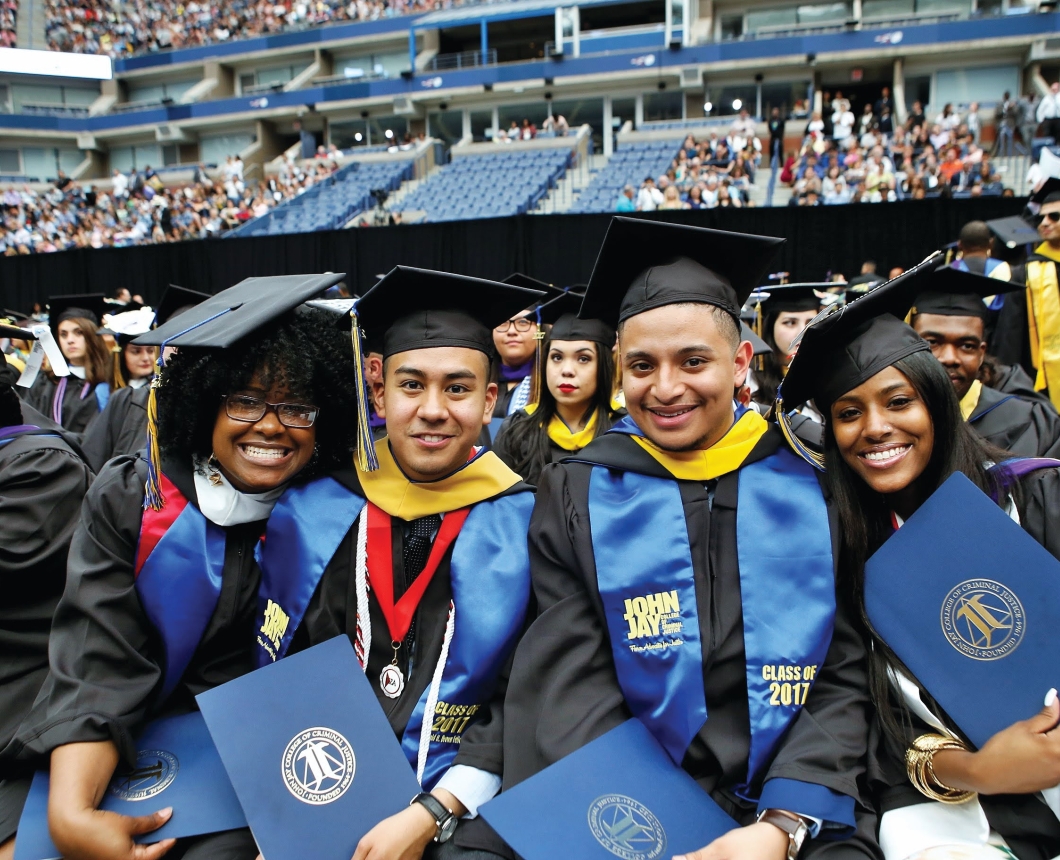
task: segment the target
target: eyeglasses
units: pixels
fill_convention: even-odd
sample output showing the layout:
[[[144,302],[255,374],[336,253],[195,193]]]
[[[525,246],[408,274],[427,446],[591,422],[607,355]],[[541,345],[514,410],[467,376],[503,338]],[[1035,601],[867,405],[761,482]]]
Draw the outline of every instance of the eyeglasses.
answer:
[[[495,331],[500,334],[506,334],[512,326],[517,332],[524,333],[529,332],[535,323],[528,317],[520,317],[522,318],[508,320],[496,327]]]
[[[1041,214],[1040,219],[1043,221],[1047,219],[1055,223],[1060,222],[1060,211],[1053,211]]]
[[[319,413],[319,408],[310,405],[290,403],[271,403],[261,398],[244,394],[230,394],[223,397],[227,414],[230,419],[243,422],[254,423],[262,419],[268,408],[274,409],[280,423],[287,428],[307,428],[313,425]]]

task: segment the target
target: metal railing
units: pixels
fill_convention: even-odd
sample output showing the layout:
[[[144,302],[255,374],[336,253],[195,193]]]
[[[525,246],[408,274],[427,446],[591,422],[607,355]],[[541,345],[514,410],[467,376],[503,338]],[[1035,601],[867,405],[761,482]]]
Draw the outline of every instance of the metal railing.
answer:
[[[84,106],[70,106],[59,104],[44,104],[26,103],[22,103],[20,112],[27,115],[44,116],[76,116],[80,117],[89,115],[89,108]]]
[[[423,71],[442,71],[497,64],[497,50],[489,49],[484,53],[480,51],[468,51],[459,53],[436,55]]]

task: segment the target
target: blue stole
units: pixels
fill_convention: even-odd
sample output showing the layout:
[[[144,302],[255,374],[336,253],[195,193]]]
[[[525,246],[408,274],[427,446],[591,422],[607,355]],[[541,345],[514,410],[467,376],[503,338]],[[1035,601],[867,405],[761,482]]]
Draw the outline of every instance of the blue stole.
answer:
[[[431,738],[421,782],[423,789],[428,792],[451,765],[466,727],[477,720],[493,695],[499,674],[522,633],[529,601],[530,577],[526,535],[535,498],[531,492],[520,492],[474,504],[453,546],[449,565],[455,617],[453,634],[432,715]],[[417,769],[422,726],[431,684],[427,687],[413,711],[400,742],[413,770]],[[420,665],[419,671],[431,671],[433,667]]]
[[[160,703],[172,693],[186,670],[216,608],[220,595],[225,554],[226,530],[210,521],[163,475],[163,491],[167,502],[161,512],[146,510],[142,522],[136,569],[136,589],[146,614],[162,639],[165,656]],[[364,501],[331,478],[322,478],[287,489],[277,502],[266,526],[265,539],[255,548],[255,557],[262,571],[254,647],[257,667],[283,657],[328,563],[364,505]]]
[[[624,472],[596,464],[591,473],[588,500],[597,579],[605,613],[618,680],[632,712],[644,722],[678,765],[707,718],[701,638],[688,528],[677,480]],[[813,468],[785,448],[739,470],[737,537],[751,739],[746,782],[736,790],[746,799],[756,799],[755,788],[786,732],[800,712],[830,646],[836,606],[831,540],[826,505]]]

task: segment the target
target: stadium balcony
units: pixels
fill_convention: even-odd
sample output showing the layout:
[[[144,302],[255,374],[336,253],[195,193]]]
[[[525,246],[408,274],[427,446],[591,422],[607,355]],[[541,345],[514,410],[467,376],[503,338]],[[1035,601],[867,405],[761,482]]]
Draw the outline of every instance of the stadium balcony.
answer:
[[[584,125],[574,134],[564,137],[548,137],[541,135],[533,140],[510,143],[470,143],[452,147],[450,165],[442,167],[392,209],[403,214],[403,220],[449,221],[511,216],[532,211],[566,174],[568,167],[591,155],[591,129]]]
[[[276,206],[267,213],[230,232],[226,236],[264,236],[338,229],[351,225],[358,215],[373,208],[377,202],[401,188],[402,184],[418,175],[426,175],[433,164],[434,148],[432,141],[425,141],[406,151],[390,152],[380,146],[369,152],[359,150],[354,154],[346,153],[339,157],[340,163],[352,158],[324,181],[316,184],[297,196]],[[267,177],[276,175],[283,171],[288,155],[270,161],[265,171]]]

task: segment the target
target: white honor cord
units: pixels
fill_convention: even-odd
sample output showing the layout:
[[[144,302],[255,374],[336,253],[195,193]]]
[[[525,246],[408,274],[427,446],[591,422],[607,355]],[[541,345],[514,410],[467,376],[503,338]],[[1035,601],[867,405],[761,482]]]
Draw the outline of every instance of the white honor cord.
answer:
[[[367,505],[360,514],[358,525],[355,570],[356,604],[356,652],[363,671],[367,672],[372,639],[372,630],[368,597],[367,564]]]
[[[423,776],[431,741],[432,730],[434,722],[433,717],[437,703],[439,691],[455,626],[455,605],[451,600],[450,604],[441,653],[433,675],[424,709],[421,727],[417,761],[417,781],[422,784]]]

